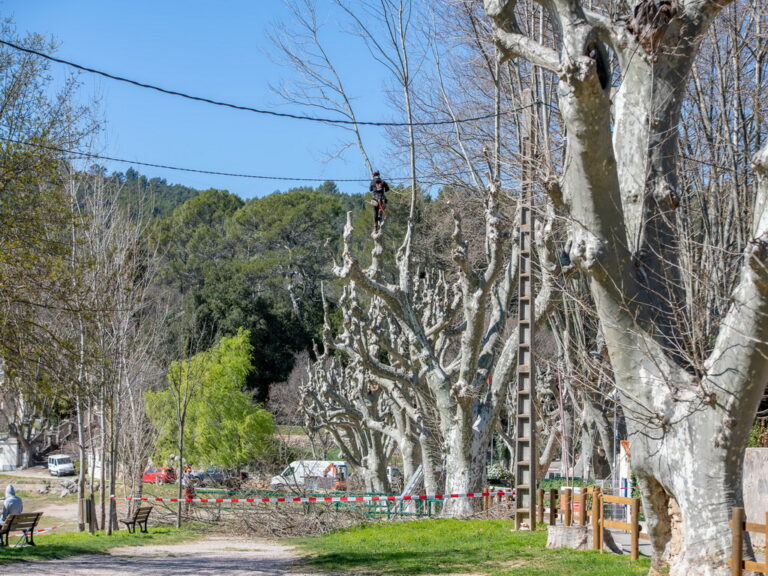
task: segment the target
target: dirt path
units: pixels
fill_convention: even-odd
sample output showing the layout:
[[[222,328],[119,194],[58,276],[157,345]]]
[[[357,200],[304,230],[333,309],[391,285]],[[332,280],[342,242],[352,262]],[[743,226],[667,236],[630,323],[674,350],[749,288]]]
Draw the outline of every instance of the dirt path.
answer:
[[[291,548],[274,541],[258,539],[248,540],[236,540],[214,537],[198,541],[172,545],[143,546],[112,549],[109,554],[80,556],[54,561],[29,562],[0,565],[0,574],[22,574],[26,576],[115,576],[119,575],[206,576],[314,576],[321,573],[301,571],[297,565],[299,557]]]

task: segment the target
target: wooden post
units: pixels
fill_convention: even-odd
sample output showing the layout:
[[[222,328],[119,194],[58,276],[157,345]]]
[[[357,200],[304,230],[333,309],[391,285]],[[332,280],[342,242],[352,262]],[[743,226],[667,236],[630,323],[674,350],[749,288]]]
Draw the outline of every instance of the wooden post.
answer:
[[[766,549],[764,555],[764,576],[768,574],[768,511],[766,511],[765,517],[764,522],[765,520],[764,526],[765,538],[764,543],[765,541]]]
[[[538,523],[544,523],[544,489],[537,489],[537,514],[536,518]]]
[[[564,509],[564,526],[572,526],[572,505],[571,500],[572,490],[568,488],[563,490],[563,498],[562,505]]]
[[[585,526],[586,522],[586,513],[587,497],[586,488],[579,493],[578,498],[579,505],[578,524],[580,526]]]
[[[632,524],[631,529],[631,560],[636,561],[639,556],[639,542],[640,526],[639,522],[640,502],[639,498],[633,498],[631,506],[631,520]]]
[[[602,550],[602,545],[600,515],[600,511],[602,507],[600,489],[596,487],[593,493],[591,516],[593,535],[593,550]]]
[[[550,506],[549,525],[553,526],[556,524],[557,514],[557,490],[553,489],[549,489],[549,502]]]
[[[744,508],[734,507],[732,511],[731,525],[732,531],[732,544],[731,567],[731,572],[732,576],[741,576],[742,572],[743,552],[743,532],[745,515]]]

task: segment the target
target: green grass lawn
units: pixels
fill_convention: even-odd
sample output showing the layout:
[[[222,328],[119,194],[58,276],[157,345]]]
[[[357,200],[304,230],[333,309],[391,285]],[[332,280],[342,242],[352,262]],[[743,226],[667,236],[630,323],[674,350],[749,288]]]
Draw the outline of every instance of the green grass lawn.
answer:
[[[126,546],[137,546],[151,544],[172,544],[200,537],[200,532],[193,527],[184,527],[180,529],[169,527],[150,528],[147,534],[138,533],[130,534],[124,530],[117,531],[111,536],[106,536],[102,531],[94,534],[79,532],[43,534],[35,537],[35,546],[29,546],[0,548],[0,564],[23,560],[48,560],[82,554],[104,553],[111,548]],[[12,547],[19,538],[11,538],[10,543]]]
[[[618,556],[606,553],[546,549],[546,531],[516,532],[512,521],[465,520],[430,520],[424,521],[378,524],[360,526],[321,536],[295,540],[296,544],[308,554],[307,564],[333,572],[398,576],[451,574],[456,573],[486,574],[494,576],[621,576],[647,574],[650,564],[646,558],[632,564],[627,556]]]

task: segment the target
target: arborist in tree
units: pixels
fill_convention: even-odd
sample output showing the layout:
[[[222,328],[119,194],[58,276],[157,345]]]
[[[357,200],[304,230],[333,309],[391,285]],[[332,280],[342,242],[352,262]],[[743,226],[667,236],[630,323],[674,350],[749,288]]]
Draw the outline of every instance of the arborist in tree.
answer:
[[[387,203],[387,199],[385,194],[389,191],[389,186],[386,181],[381,179],[379,171],[374,171],[373,174],[369,189],[373,194],[373,198],[371,202],[374,212],[374,217],[375,231],[378,231],[386,216],[385,208]]]

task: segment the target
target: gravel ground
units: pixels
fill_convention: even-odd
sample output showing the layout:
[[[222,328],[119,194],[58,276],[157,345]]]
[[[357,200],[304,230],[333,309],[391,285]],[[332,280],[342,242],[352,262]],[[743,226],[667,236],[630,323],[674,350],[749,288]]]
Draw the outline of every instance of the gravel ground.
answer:
[[[315,576],[319,572],[302,572],[297,565],[299,556],[289,547],[273,541],[260,539],[248,540],[236,540],[217,537],[174,545],[142,546],[112,549],[108,555],[89,555],[51,561],[29,562],[0,565],[0,574],[5,575],[17,574],[27,576],[79,576],[156,575],[169,576],[183,575],[206,576]]]
[[[5,471],[1,472],[3,476],[22,479],[41,479],[54,480],[57,478],[48,473],[47,466],[39,465],[19,470]],[[72,479],[77,476],[72,475],[67,477],[61,477],[64,478],[68,478]]]

